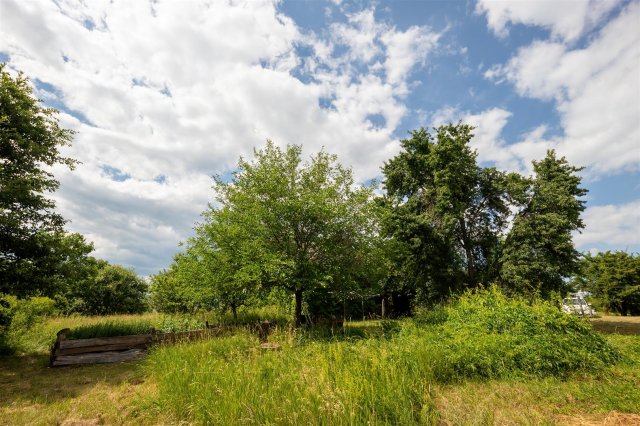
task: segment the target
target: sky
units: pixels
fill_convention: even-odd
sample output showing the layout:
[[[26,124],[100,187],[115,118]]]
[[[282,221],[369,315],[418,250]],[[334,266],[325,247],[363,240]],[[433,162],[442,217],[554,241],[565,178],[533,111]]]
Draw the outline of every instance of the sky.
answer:
[[[213,198],[212,175],[230,176],[240,156],[248,158],[270,138],[278,145],[301,144],[307,156],[322,149],[338,155],[340,163],[352,167],[359,183],[381,178],[381,165],[400,151],[400,141],[412,130],[461,120],[476,127],[472,144],[482,165],[531,174],[531,161],[543,158],[547,149],[554,149],[571,163],[582,168],[583,186],[587,188],[584,230],[573,237],[578,251],[623,250],[640,253],[640,1],[595,0],[521,1],[322,1],[318,0],[140,1],[1,0],[0,5],[0,61],[30,77],[38,99],[59,110],[60,125],[77,131],[73,144],[62,152],[83,162],[73,171],[57,166],[53,172],[62,185],[53,196],[70,232],[80,232],[95,245],[94,255],[132,268],[145,277],[167,267]]]

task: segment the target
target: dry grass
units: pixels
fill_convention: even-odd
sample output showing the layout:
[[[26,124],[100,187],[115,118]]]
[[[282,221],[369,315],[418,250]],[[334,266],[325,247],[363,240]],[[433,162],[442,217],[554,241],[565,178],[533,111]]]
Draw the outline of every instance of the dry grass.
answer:
[[[594,329],[602,333],[613,334],[611,333],[630,335],[640,335],[640,316],[602,316],[602,317],[591,319]]]
[[[640,415],[636,414],[621,413],[614,411],[605,414],[585,415],[568,416],[564,415],[557,416],[556,421],[558,426],[636,426],[640,425]]]
[[[136,408],[136,401],[143,395],[152,393],[152,385],[147,383],[138,363],[85,366],[74,368],[51,369],[47,367],[48,357],[39,355],[5,358],[0,365],[0,425],[47,425],[64,424],[69,425],[155,423],[154,419],[146,419]]]

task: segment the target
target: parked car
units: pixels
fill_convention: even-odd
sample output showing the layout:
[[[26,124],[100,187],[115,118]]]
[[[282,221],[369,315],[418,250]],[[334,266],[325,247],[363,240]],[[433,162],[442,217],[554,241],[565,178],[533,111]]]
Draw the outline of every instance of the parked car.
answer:
[[[582,297],[578,297],[574,295],[570,295],[572,296],[563,299],[562,311],[568,314],[573,314],[587,316],[595,316],[596,312],[594,308]]]

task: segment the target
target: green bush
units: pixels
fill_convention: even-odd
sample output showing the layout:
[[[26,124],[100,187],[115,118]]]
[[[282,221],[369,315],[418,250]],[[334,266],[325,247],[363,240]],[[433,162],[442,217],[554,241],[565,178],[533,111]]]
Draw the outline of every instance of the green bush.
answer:
[[[55,300],[47,297],[33,297],[31,298],[18,300],[15,306],[13,318],[11,324],[11,329],[17,332],[29,330],[35,325],[47,319],[46,318],[54,316],[58,314]]]
[[[434,376],[442,380],[457,380],[472,377],[497,377],[517,374],[564,375],[573,371],[598,369],[616,361],[619,355],[602,337],[594,332],[589,322],[580,317],[564,314],[553,303],[542,301],[529,303],[525,300],[505,297],[496,287],[474,293],[466,293],[446,310],[446,320],[426,339],[432,352]]]
[[[57,315],[58,311],[54,300],[46,297],[34,297],[27,299],[18,299],[13,296],[3,296],[0,300],[0,320],[4,324],[0,326],[0,353],[5,355],[13,353],[17,350],[21,350],[33,344],[31,332],[35,327],[43,323],[50,317]]]
[[[413,321],[419,324],[424,325],[438,325],[442,324],[446,322],[448,318],[448,311],[445,307],[439,306],[435,308],[428,311],[423,312],[417,315],[413,319]]]

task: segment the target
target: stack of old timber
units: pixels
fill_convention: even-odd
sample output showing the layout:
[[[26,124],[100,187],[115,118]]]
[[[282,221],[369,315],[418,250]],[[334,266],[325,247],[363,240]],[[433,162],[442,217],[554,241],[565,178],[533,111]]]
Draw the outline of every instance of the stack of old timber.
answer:
[[[123,336],[106,337],[72,340],[67,340],[66,336],[70,329],[64,329],[57,333],[57,338],[51,352],[50,361],[51,367],[85,364],[107,363],[136,360],[143,358],[146,354],[149,347],[156,344],[169,344],[183,341],[198,340],[218,335],[222,329],[211,327],[207,325],[206,329],[200,330],[171,333],[157,333],[152,328],[148,334]]]

